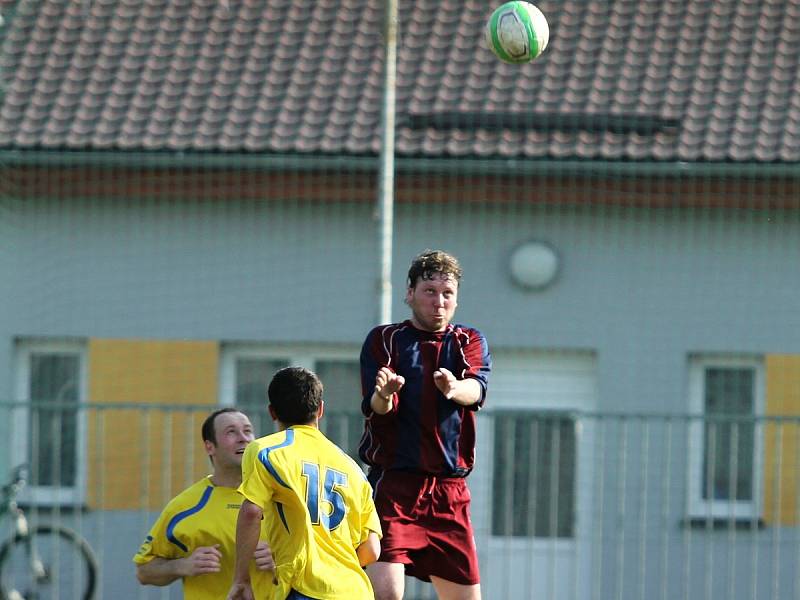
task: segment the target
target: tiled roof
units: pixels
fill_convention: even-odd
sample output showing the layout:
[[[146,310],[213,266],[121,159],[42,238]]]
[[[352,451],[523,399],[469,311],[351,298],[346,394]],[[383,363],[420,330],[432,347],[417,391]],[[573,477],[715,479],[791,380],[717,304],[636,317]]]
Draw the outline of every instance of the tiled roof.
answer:
[[[771,0],[538,0],[552,31],[546,53],[531,65],[504,65],[483,46],[482,24],[500,0],[400,0],[397,100],[397,153],[406,156],[528,157],[558,159],[785,162],[800,160],[800,2]],[[1,60],[0,148],[370,154],[380,149],[383,0],[22,0],[3,3],[4,35]],[[622,126],[626,120],[656,123],[648,128]]]

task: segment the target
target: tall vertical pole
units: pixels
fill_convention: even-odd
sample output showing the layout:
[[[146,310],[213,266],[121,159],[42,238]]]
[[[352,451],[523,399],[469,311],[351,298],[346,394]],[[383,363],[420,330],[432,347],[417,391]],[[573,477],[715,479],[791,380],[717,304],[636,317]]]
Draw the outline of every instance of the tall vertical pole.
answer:
[[[381,120],[381,131],[382,135],[380,155],[378,209],[379,226],[380,276],[378,289],[379,303],[378,323],[391,323],[392,298],[391,272],[392,268],[394,193],[394,173],[395,123],[397,52],[397,29],[398,11],[397,0],[385,0],[384,57],[383,101]]]

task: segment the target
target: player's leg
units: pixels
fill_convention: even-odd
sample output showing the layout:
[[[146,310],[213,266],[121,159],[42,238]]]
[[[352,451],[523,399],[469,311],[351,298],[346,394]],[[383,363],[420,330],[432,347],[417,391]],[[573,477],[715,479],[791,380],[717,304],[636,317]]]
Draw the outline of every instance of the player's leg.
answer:
[[[385,473],[377,480],[370,474],[376,508],[380,517],[383,536],[381,540],[381,554],[377,562],[367,566],[366,571],[372,583],[376,600],[402,600],[404,594],[406,566],[413,563],[412,555],[427,547],[428,542],[424,525],[419,523],[417,508],[421,487],[425,478],[411,474],[390,472]]]
[[[416,571],[429,577],[440,600],[481,600],[480,580],[478,560],[470,514],[470,494],[464,479],[438,479],[432,493],[433,508],[428,525],[428,546],[413,566]]]
[[[431,576],[431,582],[437,594],[439,600],[481,600],[480,584],[468,585],[458,584],[435,576]]]
[[[404,565],[400,563],[394,563],[378,561],[367,566],[366,571],[372,583],[376,600],[402,600],[404,592],[405,576]]]

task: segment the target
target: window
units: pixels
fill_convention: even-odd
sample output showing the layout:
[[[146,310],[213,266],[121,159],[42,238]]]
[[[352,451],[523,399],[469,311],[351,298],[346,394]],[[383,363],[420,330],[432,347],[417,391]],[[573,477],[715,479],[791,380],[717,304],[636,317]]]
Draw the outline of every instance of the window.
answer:
[[[334,351],[329,349],[283,348],[229,345],[223,348],[222,358],[221,397],[224,404],[241,406],[251,418],[257,436],[266,435],[276,430],[267,412],[267,390],[269,382],[276,371],[290,365],[303,366],[312,370],[320,377],[324,387],[325,412],[319,427],[329,438],[352,456],[357,459],[357,448],[363,429],[363,418],[360,411],[361,396],[360,373],[357,349]]]
[[[354,458],[358,458],[358,447],[364,428],[364,418],[360,410],[361,398],[360,367],[357,360],[340,360],[318,359],[314,368],[324,385],[325,415],[321,423],[322,430],[328,437]]]
[[[763,414],[764,399],[763,367],[759,359],[714,357],[693,358],[690,371],[690,392],[691,412],[701,418],[692,421],[690,438],[689,505],[691,516],[719,518],[752,518],[760,516],[761,449],[762,445],[759,417]]]
[[[235,360],[235,401],[232,403],[239,407],[249,416],[257,435],[263,435],[273,430],[271,419],[267,411],[267,388],[272,376],[276,371],[289,365],[288,359],[260,357],[252,357],[242,356]]]
[[[504,411],[494,414],[494,468],[492,524],[492,535],[497,536],[554,538],[570,538],[574,536],[575,507],[576,434],[574,418],[567,414],[556,412]]]
[[[81,409],[85,401],[85,347],[82,343],[24,340],[17,343],[17,388],[13,434],[15,438],[12,453],[13,464],[26,463],[29,467],[29,482],[28,493],[30,500],[39,503],[79,503],[84,495],[85,467],[84,462],[85,414]]]

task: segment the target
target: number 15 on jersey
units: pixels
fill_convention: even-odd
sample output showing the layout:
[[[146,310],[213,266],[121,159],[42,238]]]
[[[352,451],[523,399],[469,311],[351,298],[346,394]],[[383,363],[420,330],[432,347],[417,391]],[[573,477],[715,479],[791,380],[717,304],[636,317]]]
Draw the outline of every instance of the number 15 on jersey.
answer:
[[[334,530],[339,526],[344,518],[346,510],[345,501],[340,491],[348,485],[347,475],[342,472],[314,463],[304,462],[302,469],[303,476],[306,480],[306,502],[312,524],[322,526],[329,530]],[[324,479],[320,478],[321,471]]]

